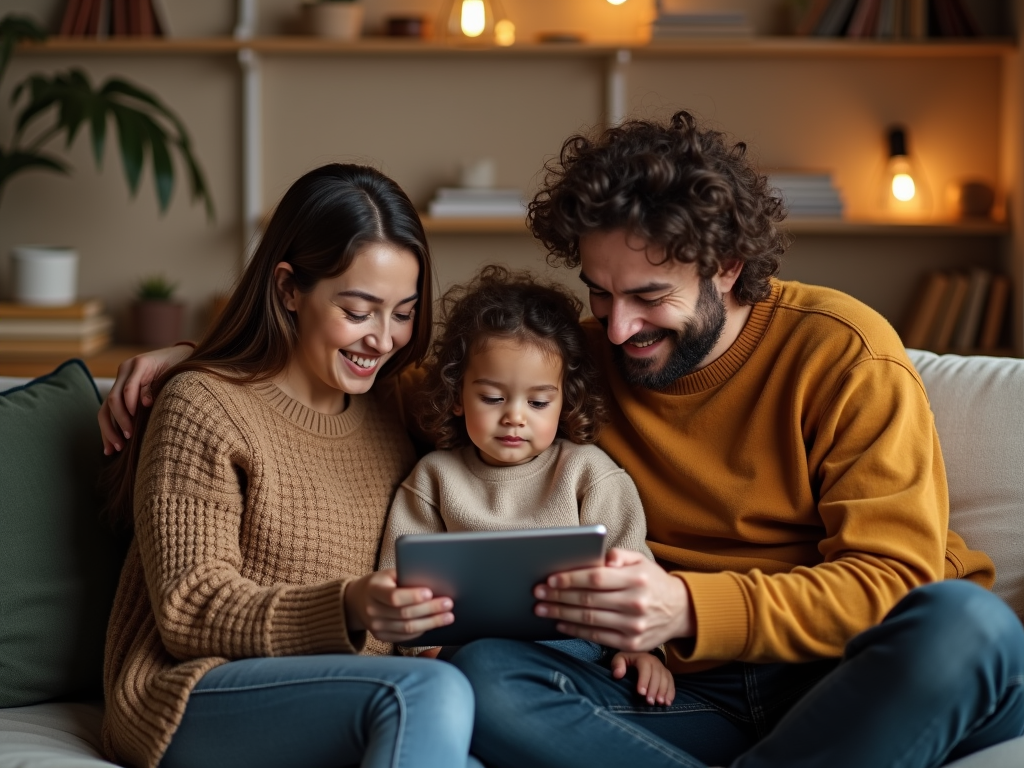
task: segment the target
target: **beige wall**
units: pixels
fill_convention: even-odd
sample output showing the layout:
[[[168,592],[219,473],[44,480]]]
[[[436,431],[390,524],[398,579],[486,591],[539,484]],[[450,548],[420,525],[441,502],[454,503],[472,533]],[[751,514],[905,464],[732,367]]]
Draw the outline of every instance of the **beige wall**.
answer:
[[[488,154],[497,160],[499,184],[534,189],[542,166],[570,133],[600,124],[605,107],[604,58],[551,55],[545,57],[264,55],[264,202],[268,209],[297,175],[324,162],[357,160],[375,164],[401,183],[422,207],[437,186],[454,182],[460,161]],[[1004,70],[995,60],[750,58],[690,59],[638,57],[631,67],[628,102],[633,114],[658,117],[685,106],[744,141],[765,168],[831,169],[843,189],[851,215],[868,216],[874,203],[875,177],[884,158],[883,132],[891,122],[903,122],[927,172],[939,212],[947,184],[969,176],[1000,184],[1006,177]],[[190,205],[180,183],[170,212],[159,217],[148,175],[136,201],[129,201],[116,153],[109,151],[104,172],[96,173],[81,138],[69,155],[76,172],[70,179],[42,173],[27,174],[10,185],[0,207],[0,292],[11,244],[45,242],[76,245],[82,253],[81,293],[100,296],[122,314],[137,280],[158,271],[179,282],[198,330],[209,298],[230,285],[241,253],[240,79],[233,55],[63,56],[24,54],[15,57],[0,98],[6,101],[11,85],[29,72],[83,66],[96,80],[116,72],[154,90],[186,120],[218,206],[216,224],[208,225],[200,207]],[[977,263],[996,266],[1002,252],[999,238],[830,237],[799,236],[783,269],[786,277],[831,285],[863,298],[899,325],[921,274],[929,268]],[[650,0],[630,0],[616,8],[601,0],[504,0],[523,37],[541,30],[581,28],[595,42],[635,34],[654,6]],[[441,285],[468,277],[479,264],[494,261],[543,268],[542,253],[527,235],[433,237]],[[229,33],[235,21],[232,0],[166,0],[174,33],[187,37]],[[365,0],[369,30],[390,13],[436,10],[439,0]],[[259,27],[264,34],[287,28],[297,0],[262,0]],[[0,11],[33,10],[43,19],[57,19],[63,2],[2,0]],[[770,32],[779,24],[779,2],[746,0],[758,28]],[[0,137],[9,135],[9,113],[0,114]]]

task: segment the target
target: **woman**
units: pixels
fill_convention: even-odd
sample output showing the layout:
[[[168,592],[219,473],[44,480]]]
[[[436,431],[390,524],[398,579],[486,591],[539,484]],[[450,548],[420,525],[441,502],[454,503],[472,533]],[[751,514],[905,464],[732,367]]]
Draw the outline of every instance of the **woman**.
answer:
[[[453,621],[450,600],[421,589],[398,589],[394,571],[373,572],[388,502],[416,458],[393,404],[370,391],[378,377],[387,377],[424,354],[430,334],[430,260],[422,228],[411,202],[396,184],[371,168],[331,164],[301,177],[286,193],[218,323],[191,355],[152,382],[153,411],[138,410],[135,437],[111,468],[112,511],[135,528],[108,629],[105,674],[107,708],[103,742],[111,758],[137,767],[268,766],[458,766],[466,763],[473,718],[472,692],[455,668],[432,661],[388,656],[391,644]],[[109,416],[104,431],[105,451],[121,450],[122,438],[111,440]]]

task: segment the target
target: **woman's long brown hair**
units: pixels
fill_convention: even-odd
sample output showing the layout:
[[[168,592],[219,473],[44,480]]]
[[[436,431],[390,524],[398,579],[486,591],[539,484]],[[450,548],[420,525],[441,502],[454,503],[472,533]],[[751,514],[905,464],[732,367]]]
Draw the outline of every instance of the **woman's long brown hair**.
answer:
[[[188,359],[168,369],[151,384],[154,401],[165,384],[179,372],[202,371],[230,380],[254,383],[267,380],[284,369],[297,342],[296,322],[279,299],[274,274],[277,263],[290,263],[296,288],[307,293],[322,279],[336,277],[348,269],[356,255],[370,243],[387,243],[407,249],[419,260],[418,301],[412,340],[382,367],[379,377],[391,376],[411,362],[419,362],[427,352],[432,324],[432,276],[430,255],[422,225],[411,201],[396,183],[373,168],[354,165],[330,164],[305,174],[290,187],[278,205],[253,256],[239,280],[224,310]],[[119,526],[132,528],[135,477],[150,409],[138,407],[129,444],[104,468],[101,479],[110,518]]]

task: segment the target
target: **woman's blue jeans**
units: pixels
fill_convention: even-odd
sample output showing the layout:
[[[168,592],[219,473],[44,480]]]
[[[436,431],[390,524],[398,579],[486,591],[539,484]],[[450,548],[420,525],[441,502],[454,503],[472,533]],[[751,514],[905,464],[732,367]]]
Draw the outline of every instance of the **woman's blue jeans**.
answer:
[[[530,642],[487,640],[467,645],[451,659],[472,682],[478,703],[472,752],[492,768],[560,768],[641,765],[645,768],[723,766],[742,768],[930,768],[1024,733],[1024,627],[1005,603],[981,588],[966,582],[946,581],[912,590],[879,625],[853,638],[842,658],[799,664],[732,663],[701,673],[676,676],[676,699],[671,707],[651,707],[635,693],[635,679],[612,680],[608,670]]]
[[[199,682],[189,698],[184,717],[161,763],[161,768],[280,768],[285,765],[306,768],[336,768],[358,765],[368,768],[461,768],[466,765],[475,708],[472,691],[463,674],[449,664],[428,659],[342,655],[321,655],[272,658],[258,658],[229,662],[210,671]]]

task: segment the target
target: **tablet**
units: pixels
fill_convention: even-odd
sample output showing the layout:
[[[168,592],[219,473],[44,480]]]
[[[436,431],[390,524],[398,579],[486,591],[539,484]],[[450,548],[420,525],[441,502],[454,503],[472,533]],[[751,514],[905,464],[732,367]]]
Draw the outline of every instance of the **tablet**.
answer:
[[[430,588],[435,596],[447,596],[453,599],[455,621],[450,625],[432,630],[404,644],[413,646],[460,645],[485,637],[537,640],[558,639],[568,637],[556,630],[554,620],[536,616],[533,611],[536,601],[532,589],[553,573],[603,564],[606,529],[603,525],[494,532],[416,534],[400,536],[396,542],[396,563],[399,585],[404,587],[423,586]]]

